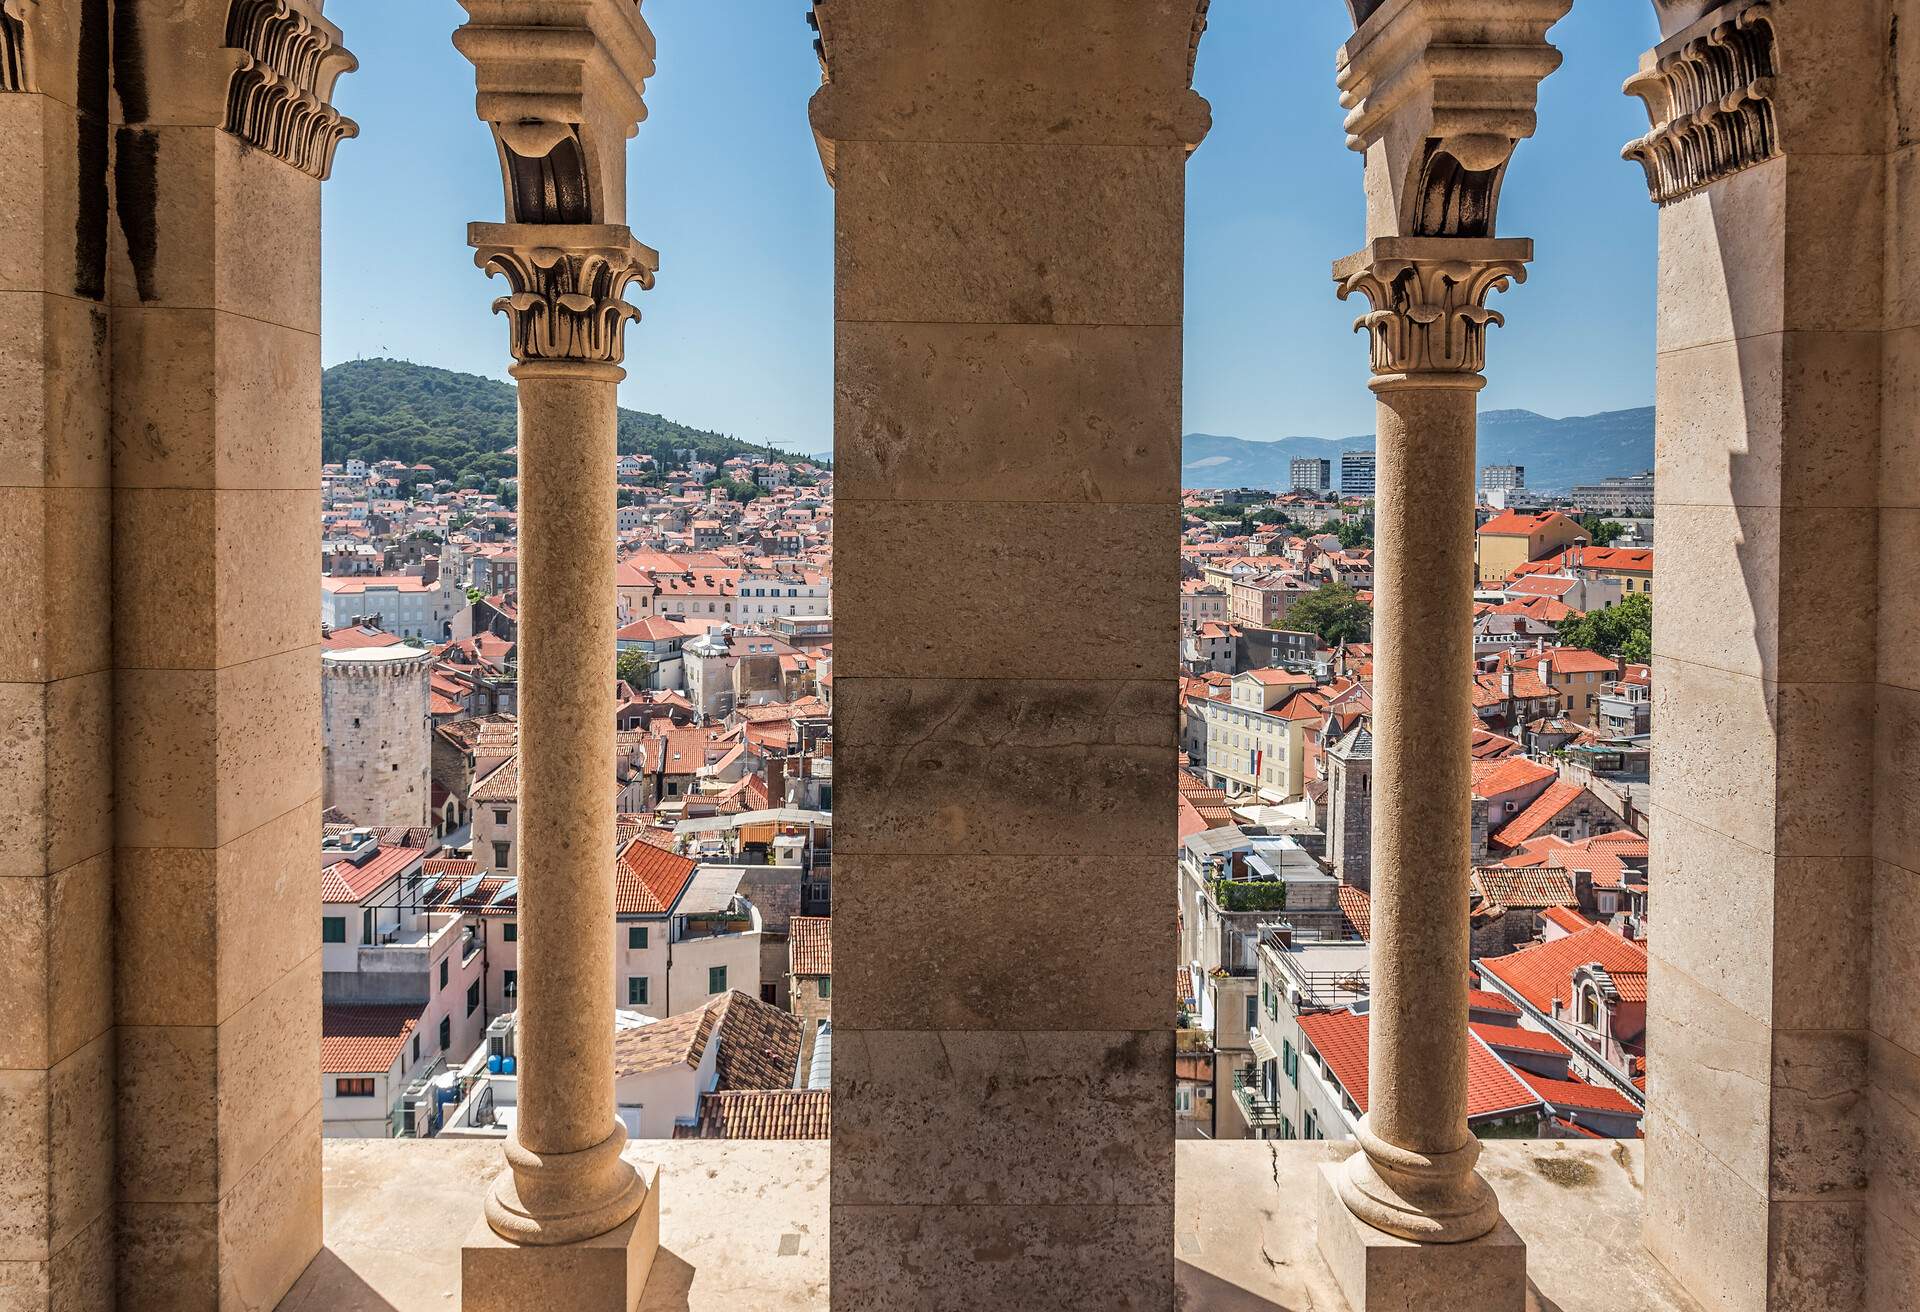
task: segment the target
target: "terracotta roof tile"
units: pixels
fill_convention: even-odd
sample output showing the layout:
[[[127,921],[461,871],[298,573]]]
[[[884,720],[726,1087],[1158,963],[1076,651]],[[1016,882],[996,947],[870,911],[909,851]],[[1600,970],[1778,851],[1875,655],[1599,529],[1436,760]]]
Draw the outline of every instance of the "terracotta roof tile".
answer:
[[[322,1009],[321,1057],[323,1074],[356,1074],[381,1073],[389,1071],[418,1022],[422,1009],[418,1006],[367,1005],[325,1005]]]
[[[1543,1014],[1552,1015],[1554,999],[1569,1000],[1573,973],[1583,965],[1596,962],[1611,973],[1624,1001],[1644,1001],[1647,955],[1642,944],[1625,939],[1606,927],[1597,925],[1565,937],[1529,947],[1505,956],[1482,958],[1477,964],[1481,971],[1499,980]]]
[[[637,835],[620,850],[616,865],[616,913],[628,915],[665,914],[670,911],[697,869],[697,862],[658,846]]]
[[[811,916],[792,916],[789,922],[790,944],[789,948],[790,968],[793,974],[807,976],[832,976],[831,917]]]
[[[1491,841],[1508,848],[1515,847],[1532,837],[1564,810],[1579,800],[1586,791],[1582,785],[1562,780],[1552,784],[1529,805],[1492,836]]]
[[[1301,1030],[1363,1113],[1368,1109],[1368,1017],[1344,1010],[1300,1017]],[[1515,1072],[1478,1038],[1469,1034],[1467,1115],[1471,1117],[1491,1115],[1532,1106],[1540,1099],[1520,1081]]]
[[[1371,900],[1367,892],[1355,886],[1342,884],[1336,890],[1340,909],[1347,923],[1360,939],[1370,941],[1371,931]]]
[[[831,1137],[830,1091],[823,1089],[799,1089],[783,1088],[766,1090],[731,1090],[706,1093],[700,1098],[698,1123],[692,1126],[676,1125],[673,1137],[742,1140],[819,1140]]]
[[[1550,1079],[1522,1071],[1521,1077],[1529,1087],[1557,1108],[1606,1112],[1637,1116],[1643,1115],[1643,1110],[1631,1100],[1613,1088],[1589,1084],[1581,1081]]]

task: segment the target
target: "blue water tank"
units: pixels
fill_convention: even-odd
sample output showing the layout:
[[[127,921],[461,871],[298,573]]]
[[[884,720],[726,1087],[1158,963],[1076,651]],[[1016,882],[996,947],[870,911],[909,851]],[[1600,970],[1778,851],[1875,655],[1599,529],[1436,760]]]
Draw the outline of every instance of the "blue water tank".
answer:
[[[487,1060],[487,1069],[490,1074],[501,1074],[503,1069],[502,1057],[497,1054],[490,1054]]]
[[[510,1055],[505,1057],[502,1066],[502,1073],[508,1075],[514,1075],[516,1072],[516,1058]]]

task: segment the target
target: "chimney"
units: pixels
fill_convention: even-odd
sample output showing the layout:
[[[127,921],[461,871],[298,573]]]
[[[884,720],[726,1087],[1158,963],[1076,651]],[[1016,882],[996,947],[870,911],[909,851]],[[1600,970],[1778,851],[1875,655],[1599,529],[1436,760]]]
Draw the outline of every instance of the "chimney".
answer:
[[[1502,669],[1501,674],[1501,691],[1504,698],[1510,699],[1514,697],[1514,675],[1510,666]]]

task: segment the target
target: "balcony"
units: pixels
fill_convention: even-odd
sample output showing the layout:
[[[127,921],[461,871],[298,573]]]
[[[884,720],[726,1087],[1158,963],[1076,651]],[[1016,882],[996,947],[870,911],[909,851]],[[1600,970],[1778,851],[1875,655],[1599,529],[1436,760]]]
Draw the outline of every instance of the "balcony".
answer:
[[[825,1306],[829,1250],[828,1147],[824,1142],[729,1143],[697,1140],[634,1142],[627,1157],[661,1167],[661,1243],[641,1312],[811,1312]],[[323,1146],[326,1246],[280,1305],[287,1312],[358,1307],[386,1312],[441,1312],[458,1305],[460,1243],[478,1217],[481,1197],[499,1164],[497,1142],[332,1140]],[[1346,1306],[1315,1247],[1312,1208],[1318,1166],[1353,1152],[1352,1144],[1302,1141],[1178,1142],[1175,1149],[1175,1230],[1170,1248],[1183,1308],[1340,1311]],[[1643,1148],[1638,1142],[1516,1141],[1485,1142],[1481,1168],[1501,1195],[1505,1214],[1528,1244],[1528,1268],[1537,1293],[1530,1306],[1562,1312],[1693,1312],[1694,1307],[1640,1245]]]
[[[1284,1118],[1277,1102],[1268,1099],[1262,1095],[1246,1067],[1234,1070],[1232,1081],[1233,1096],[1248,1126],[1257,1130],[1280,1128]]]

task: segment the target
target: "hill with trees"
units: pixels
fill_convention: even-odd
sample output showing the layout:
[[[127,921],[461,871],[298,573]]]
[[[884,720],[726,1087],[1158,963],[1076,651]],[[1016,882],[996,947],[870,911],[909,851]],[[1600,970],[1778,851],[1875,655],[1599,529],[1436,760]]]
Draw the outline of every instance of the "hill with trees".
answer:
[[[330,464],[356,458],[372,462],[384,459],[434,466],[435,476],[465,487],[491,488],[496,481],[516,474],[517,403],[513,384],[398,360],[364,359],[337,364],[322,375],[322,459]],[[807,459],[768,446],[671,421],[660,415],[620,408],[617,445],[622,454],[651,454],[664,468],[674,465],[673,451],[691,449],[713,464],[738,455]]]

